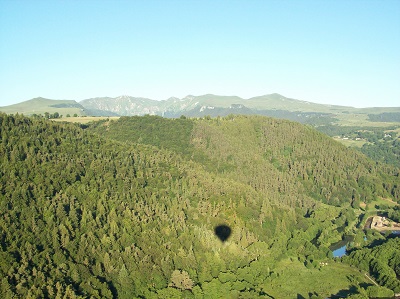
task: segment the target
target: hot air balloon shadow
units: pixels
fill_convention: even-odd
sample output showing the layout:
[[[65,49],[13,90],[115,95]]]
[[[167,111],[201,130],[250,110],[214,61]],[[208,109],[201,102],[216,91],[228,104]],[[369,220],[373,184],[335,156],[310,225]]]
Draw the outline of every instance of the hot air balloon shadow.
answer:
[[[214,231],[216,236],[223,242],[224,242],[230,237],[231,233],[231,229],[229,226],[225,225],[219,225],[215,227]]]

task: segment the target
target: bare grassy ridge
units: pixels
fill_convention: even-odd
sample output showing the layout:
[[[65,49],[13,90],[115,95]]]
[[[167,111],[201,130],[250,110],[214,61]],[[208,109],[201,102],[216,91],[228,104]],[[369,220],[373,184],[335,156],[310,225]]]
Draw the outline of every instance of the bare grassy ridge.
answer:
[[[8,106],[0,107],[0,111],[9,114],[23,114],[28,116],[35,114],[39,115],[39,114],[43,115],[47,112],[51,114],[57,112],[65,117],[68,114],[73,115],[75,114],[80,115],[84,114],[83,111],[83,107],[75,101],[65,100],[53,100],[42,98],[37,98]]]

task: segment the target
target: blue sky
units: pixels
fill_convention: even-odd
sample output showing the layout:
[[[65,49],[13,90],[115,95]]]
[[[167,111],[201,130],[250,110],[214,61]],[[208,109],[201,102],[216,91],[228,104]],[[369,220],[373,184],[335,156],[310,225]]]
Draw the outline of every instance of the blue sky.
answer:
[[[181,98],[189,94],[198,95],[209,93],[224,95],[236,95],[247,98],[276,92],[288,97],[320,103],[361,107],[384,106],[400,106],[400,0],[367,1],[251,1],[206,1],[160,1],[77,1],[24,1],[0,0],[0,107],[40,96],[53,99],[83,100],[90,97],[129,95],[161,100],[174,96]]]

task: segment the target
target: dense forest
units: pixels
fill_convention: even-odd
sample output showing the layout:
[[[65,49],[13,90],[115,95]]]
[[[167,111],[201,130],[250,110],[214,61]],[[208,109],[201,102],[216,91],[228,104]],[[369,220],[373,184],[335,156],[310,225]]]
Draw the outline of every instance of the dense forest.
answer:
[[[194,119],[185,118],[167,119],[160,117],[122,117],[117,121],[104,120],[86,125],[54,122],[45,118],[0,114],[0,261],[0,298],[305,298],[322,298],[346,295],[356,298],[387,296],[400,291],[394,279],[400,275],[399,238],[391,238],[372,231],[365,233],[358,228],[363,215],[362,206],[380,197],[400,203],[399,169],[370,160],[360,152],[349,149],[312,128],[293,122],[258,116],[234,116]],[[350,254],[342,259],[333,258],[329,246],[346,235],[353,235],[355,242]],[[231,236],[223,243],[214,233],[216,227],[221,224],[231,227]],[[374,277],[378,285],[371,282],[364,273]],[[389,211],[397,216],[397,206]]]

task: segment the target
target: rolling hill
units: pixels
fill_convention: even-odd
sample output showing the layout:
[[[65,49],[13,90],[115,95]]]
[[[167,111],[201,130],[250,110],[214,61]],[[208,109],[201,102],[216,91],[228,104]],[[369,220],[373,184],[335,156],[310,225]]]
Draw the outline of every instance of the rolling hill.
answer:
[[[27,115],[44,115],[46,112],[50,114],[54,114],[56,112],[65,117],[68,113],[71,116],[75,114],[79,116],[95,115],[98,116],[117,116],[118,114],[109,111],[103,110],[99,110],[86,108],[77,102],[72,100],[55,100],[38,97],[33,99],[16,104],[7,106],[0,107],[0,111],[9,114],[15,114],[17,113]]]
[[[26,115],[39,114],[44,115],[45,112],[52,113],[57,112],[64,115],[69,114],[73,115],[74,114],[82,115],[82,112],[85,108],[75,101],[67,100],[52,100],[39,97],[27,101],[12,105],[8,106],[0,107],[0,111],[6,113],[11,114],[15,114],[17,113]]]

